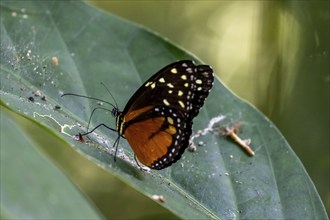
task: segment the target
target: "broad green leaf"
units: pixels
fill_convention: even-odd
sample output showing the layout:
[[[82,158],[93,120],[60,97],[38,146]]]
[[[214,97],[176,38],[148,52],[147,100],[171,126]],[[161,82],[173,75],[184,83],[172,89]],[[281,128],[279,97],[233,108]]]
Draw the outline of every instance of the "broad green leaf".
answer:
[[[304,219],[327,218],[323,205],[315,188],[303,166],[284,138],[269,120],[254,108],[235,96],[217,80],[203,109],[194,121],[193,131],[205,129],[212,120],[223,117],[215,126],[219,128],[238,122],[242,122],[238,135],[243,139],[252,139],[251,147],[255,150],[256,156],[250,157],[239,148],[236,143],[215,133],[207,133],[195,139],[195,144],[202,143],[194,153],[186,151],[180,161],[162,171],[141,171],[137,166],[130,148],[126,141],[122,138],[117,155],[117,162],[113,160],[115,150],[112,146],[118,135],[108,130],[100,129],[90,136],[91,142],[86,144],[75,140],[75,134],[85,131],[90,114],[95,107],[100,107],[101,103],[75,97],[60,97],[64,92],[72,92],[114,102],[99,82],[105,83],[115,97],[119,107],[123,109],[131,94],[151,75],[164,66],[176,60],[187,59],[199,60],[149,31],[89,6],[80,2],[33,2],[21,1],[19,2],[1,2],[1,99],[5,105],[28,118],[49,128],[53,134],[64,140],[80,153],[129,185],[147,196],[162,195],[165,201],[160,204],[181,218],[208,219],[252,219],[281,218]],[[92,127],[102,122],[114,128],[114,120],[108,111],[97,110],[93,116]],[[103,103],[102,107],[112,109]]]
[[[1,181],[0,195],[1,203],[1,219],[24,219],[28,218],[41,219],[51,219],[56,218],[73,219],[101,219],[101,217],[90,205],[75,186],[68,180],[66,176],[51,163],[47,157],[45,157],[35,145],[34,141],[20,128],[16,121],[12,119],[8,112],[1,108],[1,119],[0,123],[1,133],[1,173],[0,171]]]

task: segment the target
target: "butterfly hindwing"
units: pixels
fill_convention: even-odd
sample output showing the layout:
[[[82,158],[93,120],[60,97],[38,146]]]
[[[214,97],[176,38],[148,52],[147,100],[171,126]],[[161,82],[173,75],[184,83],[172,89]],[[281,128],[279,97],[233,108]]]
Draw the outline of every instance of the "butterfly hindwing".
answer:
[[[125,124],[125,136],[136,155],[142,163],[154,169],[162,169],[170,165],[178,160],[188,145],[189,139],[191,132],[192,120],[185,118],[183,114],[175,109],[163,105],[161,106],[156,106],[140,114],[135,118]],[[136,134],[140,134],[137,138]]]

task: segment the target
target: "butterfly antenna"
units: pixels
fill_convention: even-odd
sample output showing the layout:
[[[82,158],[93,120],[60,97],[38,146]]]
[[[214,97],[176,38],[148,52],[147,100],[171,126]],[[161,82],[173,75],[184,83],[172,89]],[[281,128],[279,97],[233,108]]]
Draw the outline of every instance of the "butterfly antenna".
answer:
[[[104,85],[104,87],[112,98],[115,104],[117,109],[118,109],[118,105],[114,97],[110,91],[102,81],[101,83],[103,87]]]
[[[103,102],[108,104],[114,108],[118,108],[117,106],[117,102],[116,104],[115,102],[116,106],[115,106],[111,103],[103,100],[101,99],[96,98],[82,95],[71,93],[66,93],[62,95],[61,96],[61,97],[68,96],[73,96],[85,98],[98,101]]]

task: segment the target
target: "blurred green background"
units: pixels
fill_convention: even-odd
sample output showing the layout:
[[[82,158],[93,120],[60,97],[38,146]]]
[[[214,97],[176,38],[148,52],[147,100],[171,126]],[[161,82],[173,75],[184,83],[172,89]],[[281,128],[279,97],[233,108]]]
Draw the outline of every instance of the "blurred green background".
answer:
[[[315,184],[329,214],[330,207],[329,178],[329,150],[330,144],[329,135],[330,131],[329,106],[329,86],[330,82],[329,67],[329,1],[89,1],[94,5],[119,16],[125,18],[159,33],[173,42],[190,51],[213,67],[215,72],[226,85],[239,96],[256,106],[276,124],[301,160]]]

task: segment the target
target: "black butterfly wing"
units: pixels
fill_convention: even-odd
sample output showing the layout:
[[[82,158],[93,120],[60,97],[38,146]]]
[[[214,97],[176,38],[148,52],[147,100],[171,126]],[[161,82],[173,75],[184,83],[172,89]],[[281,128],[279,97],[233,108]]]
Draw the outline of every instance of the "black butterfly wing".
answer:
[[[133,111],[147,106],[156,105],[164,105],[178,110],[183,112],[184,116],[191,119],[197,115],[200,109],[209,93],[210,89],[212,88],[214,79],[211,67],[207,65],[195,65],[191,60],[183,60],[168,65],[160,70],[145,82],[133,95],[128,102],[123,112],[125,114],[130,111]]]

